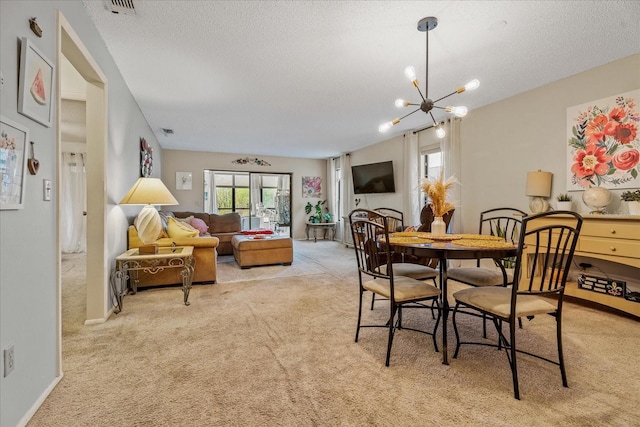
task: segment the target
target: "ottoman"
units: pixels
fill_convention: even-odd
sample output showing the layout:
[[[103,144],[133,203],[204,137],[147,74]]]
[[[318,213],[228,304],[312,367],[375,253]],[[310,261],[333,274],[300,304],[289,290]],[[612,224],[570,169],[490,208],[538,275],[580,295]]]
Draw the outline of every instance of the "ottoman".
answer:
[[[231,240],[235,260],[241,268],[246,269],[255,266],[278,264],[291,265],[293,258],[293,240],[289,237],[282,237],[270,235],[263,239],[255,239],[254,236],[236,235]]]

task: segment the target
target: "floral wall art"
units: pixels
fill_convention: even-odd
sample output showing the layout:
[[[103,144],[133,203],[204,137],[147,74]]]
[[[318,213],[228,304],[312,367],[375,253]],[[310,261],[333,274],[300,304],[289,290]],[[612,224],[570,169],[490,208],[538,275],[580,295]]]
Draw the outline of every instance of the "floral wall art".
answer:
[[[305,198],[317,198],[321,197],[322,190],[321,185],[322,179],[319,177],[302,177],[302,196]]]
[[[567,190],[583,190],[590,187],[602,187],[612,189],[635,188],[640,187],[640,139],[638,133],[640,121],[637,104],[640,94],[640,89],[607,98],[576,106],[567,109],[567,139],[568,145],[567,160],[569,166]]]

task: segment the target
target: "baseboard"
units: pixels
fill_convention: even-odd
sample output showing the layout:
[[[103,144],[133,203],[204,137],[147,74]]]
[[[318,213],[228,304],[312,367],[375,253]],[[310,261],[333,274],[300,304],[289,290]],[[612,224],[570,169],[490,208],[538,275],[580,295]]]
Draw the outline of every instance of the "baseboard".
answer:
[[[88,325],[101,324],[106,322],[109,318],[115,311],[116,307],[114,305],[108,312],[106,317],[104,318],[90,319],[85,320],[84,325]]]
[[[64,374],[62,374],[54,379],[54,380],[41,395],[19,422],[16,427],[25,427],[30,420],[44,402],[49,395],[61,380]]]

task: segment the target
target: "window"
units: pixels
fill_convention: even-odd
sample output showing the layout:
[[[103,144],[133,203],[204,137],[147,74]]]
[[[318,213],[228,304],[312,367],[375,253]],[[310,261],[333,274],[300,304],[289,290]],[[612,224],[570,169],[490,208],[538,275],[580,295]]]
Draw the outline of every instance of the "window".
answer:
[[[421,151],[421,177],[424,178],[428,177],[435,178],[439,177],[443,167],[443,154],[439,145],[431,145],[433,146],[424,147]],[[424,204],[428,202],[427,198],[425,195]]]
[[[261,202],[265,208],[272,209],[276,209],[276,201],[278,190],[278,184],[279,176],[274,176],[264,175],[260,177],[261,179],[261,183],[260,187],[261,191],[260,198],[261,196]]]
[[[244,216],[250,215],[249,179],[249,175],[245,173],[215,173],[215,187],[216,195],[217,213],[222,214],[236,212]]]

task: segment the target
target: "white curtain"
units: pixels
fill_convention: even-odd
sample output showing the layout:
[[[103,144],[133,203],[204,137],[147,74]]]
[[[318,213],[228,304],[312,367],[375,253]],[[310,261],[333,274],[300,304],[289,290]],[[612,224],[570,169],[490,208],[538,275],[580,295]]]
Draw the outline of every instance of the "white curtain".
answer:
[[[343,153],[340,157],[341,183],[342,181],[341,192],[341,199],[342,207],[341,211],[346,218],[340,218],[342,222],[342,241],[345,245],[349,242],[350,238],[347,231],[345,231],[346,227],[345,225],[348,221],[348,216],[353,209],[352,200],[354,200],[353,196],[350,155],[349,153]]]
[[[441,150],[443,154],[445,177],[455,176],[458,180],[458,184],[454,185],[450,193],[450,198],[455,203],[456,209],[450,225],[450,229],[452,233],[462,233],[462,211],[463,207],[461,204],[461,187],[462,183],[459,181],[461,176],[461,155],[460,128],[461,118],[454,118],[445,120],[444,129],[447,135],[441,141]]]
[[[420,156],[418,139],[418,135],[414,132],[410,132],[404,135],[404,187],[407,192],[407,196],[405,197],[403,210],[404,214],[404,225],[408,226],[420,224],[421,197],[420,180]]]
[[[67,253],[86,252],[86,190],[85,157],[85,153],[62,153],[63,159],[62,165],[61,194],[61,210],[60,215],[62,252]]]
[[[327,207],[330,214],[334,215],[333,222],[339,222],[340,218],[337,217],[339,211],[336,205],[336,179],[337,170],[339,167],[340,158],[331,158],[327,163],[327,182],[325,186],[326,190],[326,198],[328,206]]]

